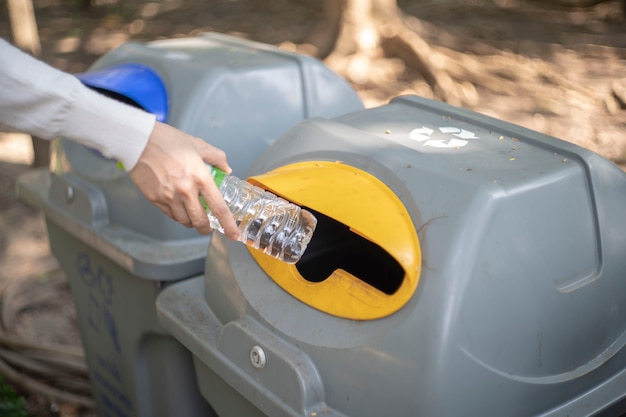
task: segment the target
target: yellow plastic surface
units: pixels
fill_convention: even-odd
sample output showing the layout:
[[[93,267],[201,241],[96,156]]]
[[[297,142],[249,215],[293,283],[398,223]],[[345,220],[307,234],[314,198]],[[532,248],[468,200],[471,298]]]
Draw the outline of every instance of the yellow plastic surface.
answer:
[[[287,264],[255,250],[251,250],[251,254],[268,275],[287,292],[308,305],[325,312],[340,317],[361,320],[377,319],[395,313],[411,298],[417,286],[421,268],[421,253],[417,232],[405,207],[396,195],[381,181],[367,172],[340,162],[310,161],[288,165],[248,179],[252,183],[287,199],[296,204],[308,207],[348,226],[354,232],[383,248],[402,266],[405,274],[399,289],[391,295],[386,294],[342,269],[335,270],[327,279],[320,282],[311,282],[302,277],[294,264]]]

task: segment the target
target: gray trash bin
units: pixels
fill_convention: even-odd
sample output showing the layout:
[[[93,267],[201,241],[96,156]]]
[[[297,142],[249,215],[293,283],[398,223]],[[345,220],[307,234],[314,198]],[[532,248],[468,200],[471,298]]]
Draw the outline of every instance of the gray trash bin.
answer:
[[[190,353],[162,328],[156,316],[155,301],[159,292],[170,283],[202,274],[210,237],[201,236],[169,219],[143,197],[125,172],[117,168],[116,163],[81,145],[61,139],[54,143],[52,170],[35,171],[18,178],[18,195],[45,213],[51,249],[68,278],[78,313],[79,325],[99,415],[103,417],[207,416],[213,413],[198,392]],[[156,114],[158,119],[204,139],[226,151],[235,174],[240,175],[247,170],[256,156],[292,125],[306,118],[317,116],[330,117],[363,108],[360,100],[348,83],[311,58],[281,51],[270,46],[217,34],[206,34],[195,38],[164,40],[145,44],[129,43],[105,55],[87,73],[78,75],[90,87]]]
[[[171,286],[158,296],[157,307],[162,324],[193,353],[200,391],[220,416],[376,416],[569,416],[620,415],[626,393],[626,215],[626,174],[612,163],[575,145],[474,113],[418,97],[401,97],[382,107],[352,113],[330,120],[316,119],[302,122],[276,141],[250,169],[253,181],[318,213],[318,227],[301,262],[290,266],[218,237],[210,244],[205,275]]]

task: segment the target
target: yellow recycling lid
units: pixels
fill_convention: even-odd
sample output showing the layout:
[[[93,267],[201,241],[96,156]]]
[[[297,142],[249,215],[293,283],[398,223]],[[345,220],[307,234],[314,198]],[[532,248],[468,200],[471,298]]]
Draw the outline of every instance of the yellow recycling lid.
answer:
[[[338,317],[361,320],[382,318],[396,312],[411,298],[418,284],[421,267],[421,254],[418,236],[410,216],[403,204],[393,191],[376,177],[358,168],[340,162],[308,161],[287,165],[261,175],[250,177],[248,181],[312,211],[318,219],[317,228],[302,259],[296,264],[287,264],[255,250],[249,251],[267,274],[286,291],[309,306]]]

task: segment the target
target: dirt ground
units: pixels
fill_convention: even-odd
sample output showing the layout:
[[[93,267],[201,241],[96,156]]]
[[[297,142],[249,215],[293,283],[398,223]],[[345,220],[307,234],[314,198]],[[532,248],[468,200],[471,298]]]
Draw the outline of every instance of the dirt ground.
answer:
[[[427,39],[441,46],[463,52],[471,45],[482,44],[493,46],[505,54],[516,54],[524,59],[524,65],[548,63],[559,75],[576,87],[568,90],[548,78],[531,92],[477,90],[476,101],[468,108],[570,141],[597,152],[621,165],[626,162],[626,140],[622,137],[626,121],[626,105],[620,97],[626,87],[626,28],[620,2],[609,1],[588,9],[549,8],[538,1],[526,2],[510,0],[483,1],[479,0],[434,2],[405,0],[399,2],[407,12],[422,19],[421,31]],[[188,0],[136,1],[94,0],[90,8],[83,7],[79,1],[59,0],[35,0],[36,12],[43,50],[41,59],[68,72],[83,72],[103,53],[131,39],[142,41],[194,35],[206,31],[226,33],[284,47],[301,42],[322,16],[315,0]],[[67,289],[50,278],[61,273],[49,249],[43,217],[37,210],[26,205],[15,196],[14,185],[16,177],[31,169],[32,153],[28,136],[12,133],[0,133],[0,287],[4,293],[16,293],[16,283],[33,280],[45,285],[49,283],[52,297],[42,298],[35,305],[20,298],[21,305],[10,305],[12,321],[4,324],[4,331],[37,342],[80,348],[75,316]],[[379,106],[398,94],[413,93],[428,96],[432,94],[418,74],[406,69],[382,85],[367,83],[354,85],[367,107]],[[54,403],[34,395],[29,397],[29,409],[36,416],[86,416],[90,413],[68,405]],[[11,39],[8,14],[4,2],[0,12],[0,36]]]

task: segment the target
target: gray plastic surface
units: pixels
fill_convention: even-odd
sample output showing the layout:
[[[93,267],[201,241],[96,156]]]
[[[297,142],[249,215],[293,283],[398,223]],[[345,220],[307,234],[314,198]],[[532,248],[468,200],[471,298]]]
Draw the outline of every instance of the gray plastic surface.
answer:
[[[183,416],[212,417],[216,415],[200,394],[195,378],[196,374],[191,354],[159,324],[154,305],[155,300],[162,287],[159,282],[140,278],[132,275],[107,257],[76,239],[51,219],[47,219],[48,233],[52,252],[62,266],[70,285],[78,319],[78,323],[89,372],[93,396],[98,416],[137,417],[162,417]]]
[[[404,203],[418,232],[423,257],[420,282],[412,298],[397,313],[378,320],[359,321],[337,318],[314,309],[286,293],[258,266],[246,249],[218,237],[210,243],[203,286],[199,278],[169,287],[157,299],[159,317],[166,328],[194,354],[201,392],[220,416],[322,416],[561,416],[620,415],[614,406],[626,397],[626,280],[622,279],[626,270],[626,174],[608,160],[575,145],[481,115],[417,97],[401,97],[379,108],[351,113],[333,120],[316,119],[302,122],[280,138],[252,165],[252,175],[297,161],[316,160],[340,161],[367,171],[387,184]],[[261,370],[251,365],[249,353],[255,345],[265,350],[268,362]],[[239,394],[239,398],[218,394],[230,390]],[[367,201],[354,201],[354,211]]]

